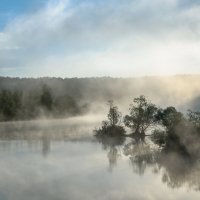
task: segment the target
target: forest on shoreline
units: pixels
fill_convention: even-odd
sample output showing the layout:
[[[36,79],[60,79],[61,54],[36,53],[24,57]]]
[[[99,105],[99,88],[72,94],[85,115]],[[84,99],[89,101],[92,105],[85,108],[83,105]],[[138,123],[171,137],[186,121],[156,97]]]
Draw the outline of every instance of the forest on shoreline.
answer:
[[[157,105],[161,107],[172,106],[185,113],[189,109],[194,110],[198,110],[200,106],[200,76],[196,75],[184,75],[182,76],[160,77],[121,78],[102,77],[100,78],[56,78],[52,77],[34,78],[22,78],[0,77],[0,121],[27,120],[43,117],[52,118],[62,118],[72,116],[85,114],[90,112],[97,113],[101,112],[102,114],[106,112],[106,106],[105,102],[112,99],[119,105],[120,109],[124,111],[128,109],[129,105],[133,98],[143,94],[150,99]]]

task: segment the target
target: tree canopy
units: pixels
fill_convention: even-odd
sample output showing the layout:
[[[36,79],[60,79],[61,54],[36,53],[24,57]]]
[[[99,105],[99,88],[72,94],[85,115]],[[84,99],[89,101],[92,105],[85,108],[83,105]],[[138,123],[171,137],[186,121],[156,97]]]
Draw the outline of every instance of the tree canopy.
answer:
[[[145,96],[141,95],[140,97],[134,98],[133,102],[130,106],[129,111],[130,111],[128,116],[127,114],[124,118],[124,125],[132,129],[133,132],[137,134],[142,134],[152,125],[156,123],[156,119],[155,117],[157,113],[157,107],[146,99]]]
[[[114,126],[120,123],[121,121],[121,116],[122,116],[121,112],[118,111],[118,107],[116,105],[115,107],[112,100],[110,100],[109,102],[108,100],[109,110],[108,114],[107,116],[109,120],[110,125],[113,126]]]

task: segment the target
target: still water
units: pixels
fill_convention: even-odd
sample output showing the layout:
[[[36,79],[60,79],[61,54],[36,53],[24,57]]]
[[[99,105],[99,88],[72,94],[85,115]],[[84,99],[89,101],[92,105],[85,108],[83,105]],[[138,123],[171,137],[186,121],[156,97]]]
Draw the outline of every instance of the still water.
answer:
[[[144,200],[164,199],[175,200],[200,199],[200,167],[199,158],[191,160],[182,156],[175,152],[165,154],[147,138],[143,141],[138,141],[128,138],[104,138],[98,139],[93,136],[92,130],[100,124],[99,122],[90,117],[88,118],[78,118],[63,120],[46,120],[27,122],[0,123],[0,200],[78,200],[82,199],[87,200]]]

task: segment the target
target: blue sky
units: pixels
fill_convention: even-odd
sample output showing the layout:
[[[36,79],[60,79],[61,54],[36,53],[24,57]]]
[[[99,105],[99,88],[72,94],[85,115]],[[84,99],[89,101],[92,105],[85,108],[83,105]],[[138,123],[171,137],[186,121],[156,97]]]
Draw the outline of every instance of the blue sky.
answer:
[[[0,76],[7,76],[33,77],[44,76],[78,77],[105,76],[125,77],[135,76],[158,75],[189,74],[200,74],[200,3],[196,0],[113,0],[5,0],[0,0]]]
[[[0,29],[1,29],[10,21],[19,15],[24,14],[28,12],[32,12],[37,9],[39,9],[42,5],[43,7],[46,1],[47,3],[47,0],[0,0]]]

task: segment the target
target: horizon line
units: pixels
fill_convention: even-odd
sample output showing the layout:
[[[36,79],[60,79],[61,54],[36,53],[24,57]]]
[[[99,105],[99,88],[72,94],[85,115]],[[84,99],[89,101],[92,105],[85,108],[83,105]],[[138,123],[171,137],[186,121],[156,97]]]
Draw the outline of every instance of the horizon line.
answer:
[[[180,74],[164,75],[165,74],[157,75],[149,75],[133,76],[126,76],[128,77],[124,76],[92,76],[80,77],[82,76],[78,77],[79,76],[67,77],[51,76],[37,76],[39,77],[31,76],[0,76],[0,78],[8,78],[15,79],[13,78],[24,79],[40,79],[47,78],[52,79],[50,78],[65,79],[83,79],[100,78],[104,78],[121,79],[126,79],[141,78],[145,78],[162,77],[169,77],[186,76],[200,76],[200,72],[199,74]]]

